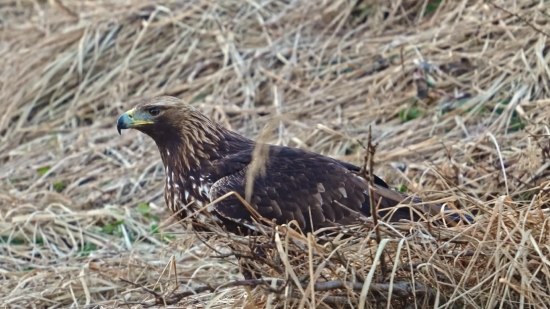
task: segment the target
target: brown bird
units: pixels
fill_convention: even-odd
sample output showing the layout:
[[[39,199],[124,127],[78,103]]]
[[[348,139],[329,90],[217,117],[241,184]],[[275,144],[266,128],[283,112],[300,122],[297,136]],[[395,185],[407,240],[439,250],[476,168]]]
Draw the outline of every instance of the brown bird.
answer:
[[[120,116],[117,123],[118,132],[131,128],[139,130],[152,138],[158,147],[164,165],[166,178],[164,195],[167,206],[174,212],[179,212],[182,218],[195,214],[193,222],[197,226],[204,226],[208,217],[198,210],[227,193],[234,191],[244,198],[246,194],[247,180],[253,179],[249,202],[259,215],[269,220],[275,219],[278,225],[295,220],[304,232],[340,224],[350,224],[356,222],[360,214],[370,216],[369,183],[359,175],[360,167],[319,154],[300,149],[282,146],[266,145],[265,156],[255,156],[256,142],[213,122],[193,107],[178,98],[163,96],[142,102]],[[384,220],[391,222],[403,219],[417,221],[425,215],[443,210],[451,221],[474,221],[470,216],[451,213],[448,207],[435,204],[426,204],[414,207],[396,206],[406,200],[417,204],[422,201],[390,189],[384,181],[374,175],[374,199],[379,205],[379,215]],[[206,208],[212,218],[232,232],[254,228],[251,222],[251,213],[234,194]],[[254,178],[248,177],[256,164],[260,163],[260,171]]]

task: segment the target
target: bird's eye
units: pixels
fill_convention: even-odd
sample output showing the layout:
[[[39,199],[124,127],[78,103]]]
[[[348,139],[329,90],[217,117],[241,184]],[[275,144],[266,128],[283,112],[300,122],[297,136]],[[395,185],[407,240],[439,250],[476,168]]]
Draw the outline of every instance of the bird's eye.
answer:
[[[149,114],[152,116],[157,116],[160,112],[159,108],[155,107],[154,107],[150,109],[149,110]]]

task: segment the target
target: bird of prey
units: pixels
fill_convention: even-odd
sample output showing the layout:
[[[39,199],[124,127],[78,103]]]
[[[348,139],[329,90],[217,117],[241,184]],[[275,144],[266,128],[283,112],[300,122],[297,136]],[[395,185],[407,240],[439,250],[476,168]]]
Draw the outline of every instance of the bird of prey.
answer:
[[[316,153],[291,147],[261,144],[264,148],[264,154],[256,157],[258,143],[226,128],[212,121],[194,107],[175,97],[163,96],[143,101],[134,108],[122,114],[118,119],[117,128],[120,135],[122,129],[136,129],[151,137],[157,145],[165,170],[165,202],[172,212],[177,212],[184,218],[191,215],[194,223],[203,226],[207,224],[204,220],[211,218],[225,227],[228,231],[235,232],[253,228],[251,212],[234,194],[214,204],[212,202],[230,192],[234,191],[244,198],[247,192],[247,185],[251,184],[248,197],[249,205],[263,218],[285,224],[293,220],[305,232],[314,231],[320,228],[355,223],[360,215],[371,216],[369,182],[360,176],[360,167]],[[412,198],[389,188],[383,180],[374,175],[374,199],[378,205],[378,216],[390,223],[403,219],[417,221],[425,218],[428,213],[443,211],[452,222],[473,220],[470,216],[454,213],[446,206],[435,204],[424,204],[413,208],[398,204],[406,200],[419,204],[420,199]],[[258,165],[257,173],[250,172]],[[207,211],[208,216],[197,210]]]

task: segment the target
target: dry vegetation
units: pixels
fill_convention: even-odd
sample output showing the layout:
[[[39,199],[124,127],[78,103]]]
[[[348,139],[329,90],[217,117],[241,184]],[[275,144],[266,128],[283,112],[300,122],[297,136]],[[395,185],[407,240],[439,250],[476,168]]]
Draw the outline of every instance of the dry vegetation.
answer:
[[[1,0],[0,9],[0,303],[3,308],[138,308],[167,300],[172,307],[249,308],[350,306],[354,307],[535,308],[549,305],[550,243],[548,236],[548,168],[550,164],[550,143],[548,125],[550,4],[533,0],[457,1],[398,0],[376,1],[269,0],[263,1],[164,1],[157,6],[154,1],[27,1]],[[136,131],[119,136],[115,130],[117,116],[142,98],[161,94],[175,95],[193,103],[213,119],[254,139],[270,123],[269,142],[305,148],[361,165],[365,152],[358,141],[367,141],[369,125],[377,148],[374,171],[395,188],[433,200],[447,201],[476,214],[476,224],[439,229],[423,224],[404,223],[380,228],[382,243],[376,244],[372,221],[349,229],[347,237],[317,237],[268,232],[254,241],[268,247],[268,264],[253,257],[248,263],[273,281],[241,281],[235,258],[217,258],[230,240],[247,254],[249,240],[218,235],[205,242],[170,218],[162,198],[163,170],[153,141]]]

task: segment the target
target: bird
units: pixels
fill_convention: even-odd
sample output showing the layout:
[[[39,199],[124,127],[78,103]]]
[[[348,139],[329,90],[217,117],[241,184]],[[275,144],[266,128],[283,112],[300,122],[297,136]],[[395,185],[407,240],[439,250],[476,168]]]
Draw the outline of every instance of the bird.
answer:
[[[374,200],[377,204],[380,220],[391,223],[403,220],[412,221],[422,221],[435,212],[444,212],[447,219],[456,224],[460,222],[469,223],[474,221],[470,215],[456,212],[445,205],[424,202],[420,199],[392,189],[380,178],[373,174],[374,184],[369,191],[370,182],[361,175],[361,167],[324,155],[299,148],[256,142],[211,120],[196,108],[182,100],[171,96],[160,96],[143,100],[133,108],[123,113],[117,120],[118,133],[125,129],[135,129],[149,136],[156,144],[163,164],[165,175],[164,199],[169,209],[183,218],[191,217],[195,227],[199,230],[214,221],[233,233],[255,230],[253,213],[279,225],[294,223],[304,232],[313,232],[322,228],[358,223],[361,216],[368,217],[372,215],[369,192],[373,192]],[[246,199],[248,206],[234,194],[227,196],[231,191]],[[414,207],[407,207],[412,203],[421,205]]]

